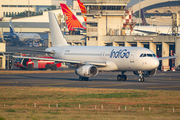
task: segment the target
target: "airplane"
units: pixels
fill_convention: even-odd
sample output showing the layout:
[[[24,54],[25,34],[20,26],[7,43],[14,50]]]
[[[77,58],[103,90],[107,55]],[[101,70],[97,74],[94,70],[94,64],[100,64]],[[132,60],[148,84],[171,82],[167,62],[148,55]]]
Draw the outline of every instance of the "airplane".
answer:
[[[42,40],[39,34],[35,33],[16,33],[12,24],[11,19],[9,22],[10,32],[11,33],[7,36],[6,37],[6,38],[10,38],[15,42],[20,44],[24,44],[25,42],[34,41],[40,41],[43,45],[45,43],[44,40]]]
[[[66,4],[60,3],[60,5],[62,9],[64,16],[65,14],[67,18],[66,23],[69,30],[70,31],[74,31],[76,29],[80,30],[84,30],[87,28],[83,26],[72,12],[68,7]]]
[[[53,61],[66,63],[72,65],[76,67],[75,73],[79,76],[79,80],[82,81],[88,81],[90,77],[94,77],[94,76],[98,75],[98,73],[102,71],[109,72],[121,72],[121,74],[117,75],[117,80],[120,81],[125,81],[127,80],[127,76],[125,74],[126,71],[133,71],[134,74],[139,76],[139,80],[140,82],[144,82],[145,81],[144,77],[147,77],[155,75],[160,60],[177,58],[176,57],[178,56],[174,56],[158,58],[156,56],[152,51],[146,48],[138,47],[123,47],[101,46],[70,46],[65,39],[58,24],[57,19],[54,13],[53,12],[49,12],[49,23],[51,35],[52,45],[52,47],[48,48],[46,48],[44,52],[52,55],[53,59],[42,58],[34,57],[18,56],[14,56],[12,57],[19,58],[23,58],[43,60],[51,60]],[[36,52],[40,52],[39,50]]]
[[[132,29],[135,31],[137,31],[143,33],[153,34],[168,35],[173,35],[172,32],[172,26],[148,26],[148,24],[145,17],[143,10],[141,8],[141,16],[142,22],[142,26],[136,26]],[[178,30],[178,33],[180,33],[180,30]]]

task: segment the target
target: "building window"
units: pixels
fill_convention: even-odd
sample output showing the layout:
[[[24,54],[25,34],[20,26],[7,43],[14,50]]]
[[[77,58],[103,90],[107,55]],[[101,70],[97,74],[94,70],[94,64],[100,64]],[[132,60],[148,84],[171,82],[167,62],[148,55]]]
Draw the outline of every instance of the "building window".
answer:
[[[124,10],[125,6],[98,6],[90,5],[89,8],[91,10]]]
[[[9,5],[9,7],[18,7],[15,5]]]
[[[8,7],[8,5],[2,5],[2,7]]]
[[[93,27],[97,27],[98,25],[98,23],[87,23],[88,26]]]
[[[3,12],[3,18],[5,16],[5,12]]]
[[[0,57],[0,67],[2,67],[2,57]]]

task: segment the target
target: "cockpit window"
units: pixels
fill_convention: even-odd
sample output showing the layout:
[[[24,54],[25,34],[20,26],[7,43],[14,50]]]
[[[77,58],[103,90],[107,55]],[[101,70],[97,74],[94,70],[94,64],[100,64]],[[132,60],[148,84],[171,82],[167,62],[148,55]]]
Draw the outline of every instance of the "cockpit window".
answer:
[[[149,54],[143,53],[139,56],[142,57],[156,57],[156,55],[154,54]]]
[[[141,54],[140,57],[143,57],[143,54]]]
[[[153,55],[151,54],[147,54],[148,57],[153,57]]]

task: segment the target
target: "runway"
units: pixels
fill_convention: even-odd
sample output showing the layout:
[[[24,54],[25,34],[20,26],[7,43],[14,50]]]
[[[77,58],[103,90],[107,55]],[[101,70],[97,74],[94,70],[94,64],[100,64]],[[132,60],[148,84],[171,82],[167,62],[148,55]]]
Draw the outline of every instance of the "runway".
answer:
[[[180,90],[180,76],[179,71],[173,72],[170,71],[166,72],[162,72],[158,71],[156,75],[152,77],[145,78],[145,82],[139,82],[138,80],[138,76],[136,76],[131,72],[126,72],[128,79],[127,81],[116,81],[116,76],[120,73],[116,72],[107,72],[99,73],[96,77],[92,77],[89,81],[80,81],[78,80],[78,76],[74,73],[46,73],[26,74],[1,74],[0,77],[0,86],[27,86],[36,87],[34,86],[43,87],[47,86],[56,87],[70,87],[91,88],[100,88],[129,89],[151,90]]]

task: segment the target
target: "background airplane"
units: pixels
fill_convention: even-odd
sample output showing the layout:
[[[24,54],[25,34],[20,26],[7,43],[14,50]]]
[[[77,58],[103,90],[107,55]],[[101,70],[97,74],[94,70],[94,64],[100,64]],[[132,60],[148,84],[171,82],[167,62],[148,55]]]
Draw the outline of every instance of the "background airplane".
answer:
[[[141,8],[141,16],[142,22],[142,26],[136,26],[132,29],[135,31],[141,32],[142,33],[153,34],[168,35],[173,35],[172,32],[172,26],[157,26],[159,25],[155,26],[149,26],[147,22],[146,23],[146,19],[143,11]],[[179,28],[178,33],[180,33],[180,29]]]
[[[17,45],[22,45],[26,44],[30,42],[35,42],[33,43],[37,42],[42,44],[43,46],[45,43],[45,41],[41,39],[40,35],[36,33],[16,33],[12,24],[11,19],[9,22],[10,32],[11,33],[7,36],[4,37],[6,38],[11,38],[12,39],[14,44]]]
[[[134,74],[139,76],[139,80],[140,82],[144,82],[144,77],[149,76],[155,75],[157,69],[156,69],[159,65],[159,60],[175,58],[178,56],[174,56],[162,58],[157,58],[154,53],[150,50],[145,48],[139,47],[123,47],[91,46],[70,46],[66,41],[61,31],[54,13],[50,12],[49,13],[49,21],[50,29],[51,33],[52,47],[45,50],[46,53],[53,54],[53,59],[42,58],[32,57],[14,56],[12,57],[21,58],[35,59],[42,60],[50,60],[54,61],[67,63],[75,66],[76,68],[75,73],[79,76],[79,80],[83,80],[87,81],[90,77],[93,77],[97,75],[99,71],[118,71],[122,73],[117,76],[117,81],[126,81],[127,77],[124,73],[127,71],[133,71]]]

